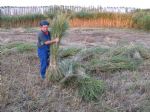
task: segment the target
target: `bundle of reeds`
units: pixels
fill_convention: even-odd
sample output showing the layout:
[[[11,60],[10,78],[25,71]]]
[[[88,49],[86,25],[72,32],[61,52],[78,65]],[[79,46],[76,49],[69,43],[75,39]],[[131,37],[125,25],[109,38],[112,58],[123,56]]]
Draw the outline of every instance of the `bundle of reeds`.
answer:
[[[68,27],[68,23],[67,21],[68,19],[66,15],[62,13],[58,14],[53,20],[51,26],[51,31],[52,39],[59,38],[59,42],[50,46],[51,54],[50,59],[51,57],[50,61],[50,65],[47,71],[48,77],[48,79],[52,81],[56,81],[60,80],[63,76],[60,71],[58,66],[57,65],[58,50],[59,48],[60,42],[64,34]]]

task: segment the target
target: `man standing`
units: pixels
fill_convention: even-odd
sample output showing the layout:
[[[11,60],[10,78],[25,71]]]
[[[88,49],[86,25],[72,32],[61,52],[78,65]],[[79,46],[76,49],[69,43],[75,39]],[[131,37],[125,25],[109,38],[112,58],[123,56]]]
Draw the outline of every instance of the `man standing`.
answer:
[[[38,51],[38,56],[40,60],[40,74],[42,79],[45,79],[46,77],[46,70],[49,65],[50,53],[50,45],[55,43],[59,42],[59,38],[57,38],[53,40],[51,40],[51,35],[49,31],[48,30],[49,22],[45,20],[42,20],[40,23],[40,27],[41,31],[39,31],[38,36],[38,42],[37,44],[38,48],[37,53]]]

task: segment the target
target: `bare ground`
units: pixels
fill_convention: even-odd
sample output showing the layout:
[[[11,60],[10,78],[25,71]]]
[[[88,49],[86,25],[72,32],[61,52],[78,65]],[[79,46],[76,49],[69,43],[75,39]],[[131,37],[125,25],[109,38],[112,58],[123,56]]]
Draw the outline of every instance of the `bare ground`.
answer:
[[[87,45],[106,46],[111,46],[116,44],[119,42],[130,42],[142,44],[146,46],[147,47],[149,47],[150,43],[150,33],[142,31],[125,29],[112,29],[92,28],[73,28],[69,30],[68,30],[66,34],[64,40],[63,38],[62,44],[69,45],[79,45],[83,46]],[[36,35],[37,29],[27,29],[17,28],[19,29],[4,30],[0,29],[0,43],[2,44],[11,42],[15,41],[34,42],[36,43],[37,39]]]
[[[90,103],[84,102],[78,97],[74,91],[70,89],[68,90],[60,88],[60,86],[56,84],[52,84],[46,85],[38,79],[39,73],[39,61],[35,52],[27,54],[27,53],[20,54],[12,53],[5,55],[1,55],[1,83],[0,108],[0,112],[108,112],[148,112],[150,108],[150,62],[147,62],[136,71],[132,72],[130,71],[118,72],[114,74],[106,74],[106,76],[99,76],[104,80],[105,80],[108,86],[106,93],[100,98],[99,102],[92,102]],[[142,44],[146,47],[150,47],[150,33],[148,32],[134,30],[124,29],[114,29],[92,28],[75,28],[67,31],[65,37],[61,43],[63,47],[71,46],[84,47],[96,46],[107,47],[111,47],[117,44],[125,43],[126,42]],[[32,42],[36,44],[37,40],[36,34],[38,29],[27,29],[19,28],[17,29],[0,29],[0,44],[3,45],[14,42]],[[103,73],[99,75],[104,75]]]

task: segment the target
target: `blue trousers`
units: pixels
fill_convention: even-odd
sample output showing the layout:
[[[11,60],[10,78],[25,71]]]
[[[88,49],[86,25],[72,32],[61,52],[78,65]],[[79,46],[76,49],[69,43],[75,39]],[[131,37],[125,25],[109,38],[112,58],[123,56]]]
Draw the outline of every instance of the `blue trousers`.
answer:
[[[49,50],[45,48],[44,50],[44,48],[42,49],[38,48],[38,56],[40,60],[40,70],[41,78],[44,79],[46,78],[46,69],[48,68],[49,64],[49,60],[50,54]]]

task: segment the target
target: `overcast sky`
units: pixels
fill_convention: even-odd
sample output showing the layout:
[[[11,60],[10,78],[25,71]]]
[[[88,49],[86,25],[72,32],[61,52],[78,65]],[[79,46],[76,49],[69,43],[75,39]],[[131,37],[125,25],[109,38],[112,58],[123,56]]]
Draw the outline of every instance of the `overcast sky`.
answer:
[[[150,0],[0,0],[0,6],[41,6],[58,5],[67,5],[71,6],[70,5],[74,6],[78,5],[79,6],[97,6],[108,7],[106,6],[113,7],[125,7],[142,8],[149,8],[150,10],[150,4],[149,2]]]

